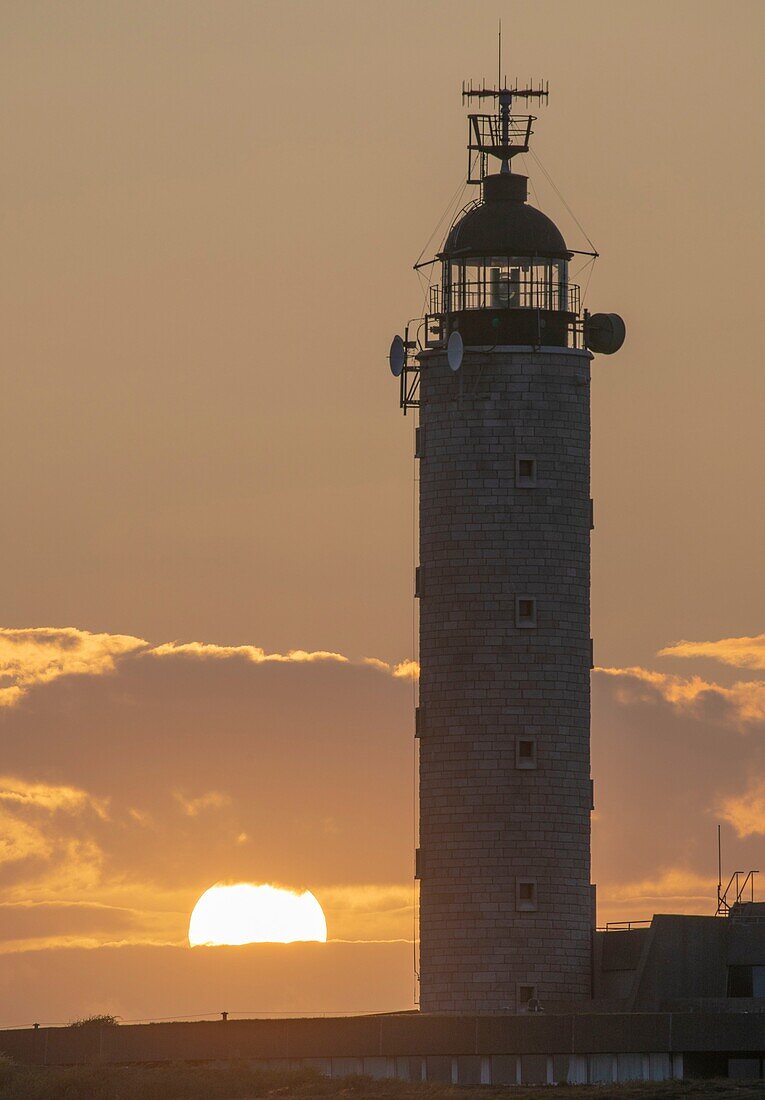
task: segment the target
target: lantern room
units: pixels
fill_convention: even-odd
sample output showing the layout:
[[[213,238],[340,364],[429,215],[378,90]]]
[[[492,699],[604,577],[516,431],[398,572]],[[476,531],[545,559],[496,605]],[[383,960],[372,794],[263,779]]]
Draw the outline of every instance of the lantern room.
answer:
[[[568,264],[572,255],[555,223],[527,202],[527,177],[506,171],[482,177],[482,201],[469,207],[452,226],[438,259],[443,267],[440,286],[431,287],[431,312],[442,316],[447,334],[459,330],[465,345],[484,346],[508,345],[569,346],[579,312],[579,288],[568,281]]]

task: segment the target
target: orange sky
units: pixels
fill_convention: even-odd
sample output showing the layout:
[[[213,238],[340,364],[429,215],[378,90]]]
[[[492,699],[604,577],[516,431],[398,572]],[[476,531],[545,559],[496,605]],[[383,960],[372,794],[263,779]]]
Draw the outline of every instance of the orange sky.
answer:
[[[762,443],[763,371],[752,345],[760,299],[763,74],[759,58],[765,11],[760,3],[536,3],[200,2],[7,4],[0,15],[0,78],[4,262],[0,269],[5,582],[0,637],[0,990],[14,992],[10,1024],[111,1010],[128,1018],[214,1011],[380,1010],[412,1004],[413,694],[412,659],[412,419],[403,420],[384,359],[391,335],[420,308],[422,292],[411,266],[465,172],[461,78],[493,75],[496,19],[503,15],[508,72],[550,79],[550,106],[540,112],[534,148],[600,251],[586,305],[625,315],[629,339],[617,358],[594,363],[593,550],[595,873],[602,921],[671,910],[709,912],[716,883],[715,822],[723,822],[728,867],[761,866],[765,831]],[[215,881],[242,879],[311,888],[325,907],[331,939],[358,943],[191,950],[182,945],[194,900]],[[533,195],[577,249],[587,242],[532,161]]]

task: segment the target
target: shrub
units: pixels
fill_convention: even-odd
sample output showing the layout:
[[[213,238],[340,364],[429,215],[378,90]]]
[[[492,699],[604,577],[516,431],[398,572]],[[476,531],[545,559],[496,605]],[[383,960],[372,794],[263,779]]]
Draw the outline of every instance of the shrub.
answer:
[[[119,1018],[115,1016],[107,1014],[98,1014],[86,1017],[70,1022],[68,1026],[74,1028],[79,1028],[105,1026],[118,1026],[119,1022]]]

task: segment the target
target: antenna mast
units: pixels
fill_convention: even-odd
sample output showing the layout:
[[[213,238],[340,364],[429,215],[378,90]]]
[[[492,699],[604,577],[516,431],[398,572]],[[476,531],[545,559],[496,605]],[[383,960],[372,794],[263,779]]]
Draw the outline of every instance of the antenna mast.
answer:
[[[549,83],[544,81],[530,82],[526,85],[519,85],[518,80],[510,87],[500,74],[496,87],[486,87],[485,82],[476,87],[463,81],[462,90],[463,101],[491,99],[498,103],[498,112],[493,114],[474,113],[468,114],[469,128],[468,158],[468,183],[480,183],[487,173],[488,157],[495,157],[501,161],[500,173],[509,173],[511,157],[528,151],[533,122],[537,116],[529,115],[513,115],[512,108],[514,99],[533,100],[546,103],[549,98]],[[498,66],[501,75],[501,22],[498,34]],[[478,175],[474,174],[474,154],[478,155],[479,164]]]

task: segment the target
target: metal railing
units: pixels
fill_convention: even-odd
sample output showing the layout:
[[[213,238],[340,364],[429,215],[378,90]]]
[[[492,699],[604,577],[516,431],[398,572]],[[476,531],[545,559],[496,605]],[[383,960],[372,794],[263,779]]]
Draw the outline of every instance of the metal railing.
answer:
[[[725,889],[721,889],[721,882],[718,886],[718,899],[717,916],[727,916],[733,907],[742,904],[747,900],[754,903],[754,876],[759,873],[756,869],[746,872],[737,870],[732,874]],[[748,892],[750,894],[748,899],[743,896]]]
[[[500,114],[481,114],[477,113],[468,115],[471,128],[471,143],[470,148],[476,151],[492,151],[509,145],[518,152],[527,151],[535,116],[527,115],[508,115],[506,122]]]
[[[649,918],[644,920],[638,920],[616,921],[608,922],[602,927],[597,931],[629,931],[636,930],[650,926],[652,922]]]
[[[437,283],[430,286],[430,312],[435,314],[483,309],[539,309],[580,314],[580,288],[576,284],[546,280],[529,281],[504,279],[462,282],[446,288]]]

